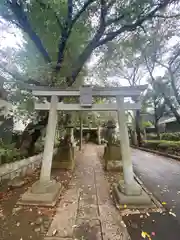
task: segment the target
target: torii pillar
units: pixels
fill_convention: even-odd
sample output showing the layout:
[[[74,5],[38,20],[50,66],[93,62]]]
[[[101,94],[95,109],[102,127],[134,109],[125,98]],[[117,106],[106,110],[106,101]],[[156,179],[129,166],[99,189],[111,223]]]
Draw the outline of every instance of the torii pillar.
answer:
[[[51,99],[50,108],[47,127],[46,132],[45,143],[41,170],[40,177],[39,181],[35,182],[29,190],[24,194],[19,202],[19,204],[26,205],[32,205],[49,206],[53,206],[55,205],[61,189],[61,184],[56,182],[56,181],[51,179],[51,170],[52,162],[54,147],[54,143],[57,121],[57,111],[58,97],[56,96],[52,96]]]
[[[116,99],[117,104],[118,108],[117,112],[118,116],[119,127],[120,133],[120,139],[121,145],[120,143],[122,158],[123,168],[123,172],[124,180],[115,185],[114,186],[113,192],[117,202],[121,205],[122,203],[122,207],[125,204],[129,207],[136,205],[151,205],[151,199],[138,183],[135,181],[134,176],[132,161],[130,150],[129,138],[126,120],[126,118],[124,106],[124,98],[117,96]]]
[[[97,132],[98,138],[98,145],[101,145],[101,127],[99,125],[98,128]]]

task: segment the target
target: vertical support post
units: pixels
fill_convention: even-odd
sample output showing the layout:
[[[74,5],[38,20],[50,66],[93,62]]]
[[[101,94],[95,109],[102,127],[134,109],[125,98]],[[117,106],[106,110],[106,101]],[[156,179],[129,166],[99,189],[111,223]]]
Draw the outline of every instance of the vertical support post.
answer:
[[[137,143],[137,139],[136,126],[136,112],[134,109],[133,114],[133,127],[132,125],[133,129],[133,142],[135,145],[135,146],[139,145]]]
[[[51,99],[49,115],[47,128],[46,131],[45,143],[43,157],[41,171],[40,178],[40,182],[49,181],[50,181],[51,174],[52,158],[53,157],[54,141],[55,136],[57,121],[57,106],[58,100],[57,96],[52,96]]]
[[[74,127],[73,127],[71,128],[70,129],[70,133],[71,139],[71,143],[74,144]]]
[[[79,148],[80,152],[82,149],[82,145],[83,131],[83,125],[82,118],[82,114],[80,114],[80,141]]]
[[[144,140],[147,140],[146,127],[144,130]]]
[[[133,184],[134,180],[134,177],[132,163],[130,153],[129,139],[127,126],[126,123],[126,119],[124,107],[124,99],[118,96],[116,96],[116,98],[118,109],[117,111],[118,115],[119,128],[120,132],[121,150],[123,166],[124,181],[125,185],[129,186],[129,185]]]
[[[101,143],[101,128],[102,127],[98,126],[98,145],[102,144]]]

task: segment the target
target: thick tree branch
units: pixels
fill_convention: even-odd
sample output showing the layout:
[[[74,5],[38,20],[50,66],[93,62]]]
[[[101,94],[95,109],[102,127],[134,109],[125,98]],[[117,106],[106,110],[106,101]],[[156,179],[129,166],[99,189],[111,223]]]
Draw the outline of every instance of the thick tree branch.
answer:
[[[139,17],[135,22],[136,23],[128,24],[127,24],[123,26],[119,29],[113,32],[108,33],[103,39],[99,41],[98,46],[100,46],[107,43],[107,42],[112,41],[112,40],[123,32],[128,31],[134,31],[137,27],[141,26],[143,22],[154,17],[155,13],[160,10],[167,6],[171,1],[169,0],[165,0],[167,1],[162,2],[155,8],[146,15],[144,16]]]
[[[89,5],[95,1],[96,0],[87,0],[87,1],[75,16],[72,20],[72,1],[70,0],[68,0],[68,15],[66,23],[62,31],[62,33],[59,45],[58,58],[57,60],[56,71],[60,71],[62,62],[63,62],[64,57],[64,53],[66,46],[67,42],[69,38],[73,27],[76,22],[83,13],[84,12],[85,12]]]
[[[155,65],[153,63],[153,67],[154,68],[150,69],[146,56],[144,56],[144,58],[146,65],[148,71],[150,76],[153,83],[155,82],[155,77],[154,79],[153,73]]]
[[[18,22],[19,26],[21,26],[21,29],[28,34],[30,38],[34,43],[37,48],[42,55],[45,61],[49,63],[51,62],[51,59],[48,53],[44,47],[39,37],[33,30],[29,22],[28,18],[23,9],[22,3],[21,0],[19,5],[19,1],[15,0],[8,0],[8,2],[7,3],[14,14]]]
[[[88,59],[92,53],[95,48],[97,47],[97,43],[101,37],[103,33],[103,30],[100,28],[97,32],[93,38],[86,47],[82,53],[78,58],[76,62],[73,67],[73,69],[75,69],[72,73],[71,77],[68,78],[68,86],[70,86],[74,83],[76,78],[82,69],[84,65],[84,64]]]
[[[168,66],[164,64],[157,60],[156,59],[156,63],[157,63],[161,66],[167,69],[168,71],[169,67]]]
[[[68,18],[68,23],[71,24],[72,18],[73,9],[73,5],[72,0],[68,0],[68,12],[67,16],[68,14],[67,20]]]
[[[106,6],[105,1],[107,0],[100,0],[101,7],[100,8],[101,13],[100,14],[100,27],[105,28],[105,20],[107,11],[106,10]]]
[[[180,57],[180,49],[178,49],[175,55],[176,56],[172,56],[174,57],[169,61],[169,65],[172,65],[177,58],[179,55]]]
[[[73,26],[77,21],[80,17],[92,3],[96,1],[94,0],[87,0],[79,11],[74,17],[71,24]]]
[[[171,99],[170,99],[163,93],[162,92],[163,99],[164,97],[165,102],[167,105],[169,107],[176,118],[177,121],[180,125],[180,116],[176,108],[176,107],[173,106]]]
[[[180,98],[177,87],[176,88],[174,76],[170,68],[169,71],[171,81],[171,85],[174,92],[175,97],[180,107]]]

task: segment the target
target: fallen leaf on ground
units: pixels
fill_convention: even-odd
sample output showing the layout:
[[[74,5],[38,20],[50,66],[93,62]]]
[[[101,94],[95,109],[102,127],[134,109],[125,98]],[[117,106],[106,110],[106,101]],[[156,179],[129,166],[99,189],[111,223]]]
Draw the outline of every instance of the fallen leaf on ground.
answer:
[[[152,240],[150,236],[147,232],[142,231],[141,234],[141,236],[145,239],[147,236],[148,240]]]
[[[52,236],[55,236],[57,232],[57,229],[55,229],[52,234]]]
[[[176,217],[176,214],[172,212],[169,212],[169,214],[175,217]]]
[[[18,221],[16,225],[17,226],[18,226],[19,228],[20,224]]]

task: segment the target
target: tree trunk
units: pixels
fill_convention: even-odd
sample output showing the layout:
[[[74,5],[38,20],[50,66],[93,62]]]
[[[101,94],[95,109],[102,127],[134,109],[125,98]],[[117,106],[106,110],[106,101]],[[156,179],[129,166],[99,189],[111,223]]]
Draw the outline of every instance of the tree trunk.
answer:
[[[155,119],[155,128],[156,134],[158,139],[160,139],[160,135],[159,130],[158,121],[159,120]]]
[[[180,125],[180,116],[177,110],[173,105],[170,99],[167,97],[166,96],[164,93],[163,95],[165,102],[167,105],[171,110],[176,118],[177,121]]]
[[[160,136],[158,122],[159,118],[158,117],[156,105],[155,100],[154,101],[154,111],[155,109],[154,113],[155,112],[154,116],[155,124],[154,122],[156,134],[158,139],[160,139]]]

